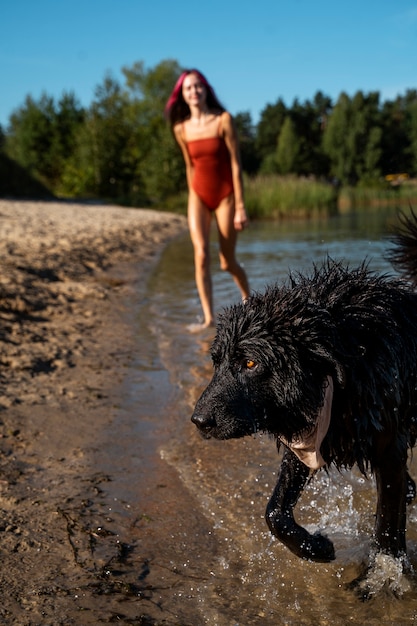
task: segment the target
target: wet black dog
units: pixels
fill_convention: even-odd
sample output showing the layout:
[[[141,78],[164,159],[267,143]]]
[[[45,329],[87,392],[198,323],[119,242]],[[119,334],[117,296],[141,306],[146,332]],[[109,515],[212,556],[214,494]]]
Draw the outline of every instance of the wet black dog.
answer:
[[[407,453],[416,444],[417,428],[417,295],[406,281],[375,274],[364,265],[352,270],[337,262],[327,261],[322,267],[313,269],[311,276],[291,275],[287,284],[270,288],[262,295],[254,295],[246,303],[228,308],[220,318],[212,350],[214,373],[212,380],[196,404],[192,420],[204,436],[224,439],[241,437],[260,431],[270,432],[285,449],[277,484],[266,511],[266,519],[272,533],[299,557],[324,562],[334,559],[333,543],[323,535],[311,534],[294,521],[293,510],[311,471],[333,463],[340,468],[350,468],[356,463],[365,476],[369,472],[375,474],[378,496],[373,550],[401,558],[406,556],[406,505],[415,495],[415,485],[407,471]],[[397,235],[391,259],[413,280],[417,280],[417,220],[413,217],[403,219],[403,231]]]

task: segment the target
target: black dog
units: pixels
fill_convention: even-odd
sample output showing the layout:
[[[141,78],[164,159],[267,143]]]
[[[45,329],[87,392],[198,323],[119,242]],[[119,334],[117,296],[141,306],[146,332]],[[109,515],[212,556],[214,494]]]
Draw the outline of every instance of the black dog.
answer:
[[[192,420],[205,437],[224,439],[241,437],[260,431],[270,432],[285,449],[277,484],[266,511],[266,520],[272,533],[299,557],[324,562],[334,559],[334,548],[330,540],[319,534],[312,535],[294,521],[293,510],[312,470],[332,463],[341,468],[350,468],[356,463],[364,475],[371,471],[375,475],[378,495],[374,543],[374,551],[404,558],[406,554],[406,505],[415,495],[415,485],[407,471],[407,450],[415,445],[417,433],[417,295],[406,281],[375,274],[364,264],[353,271],[330,259],[322,267],[313,269],[311,276],[291,275],[287,284],[270,288],[262,295],[255,295],[246,302],[227,309],[220,318],[212,350],[214,373],[212,380],[197,402]],[[417,218],[403,218],[403,229],[397,236],[391,258],[412,280],[417,280]]]

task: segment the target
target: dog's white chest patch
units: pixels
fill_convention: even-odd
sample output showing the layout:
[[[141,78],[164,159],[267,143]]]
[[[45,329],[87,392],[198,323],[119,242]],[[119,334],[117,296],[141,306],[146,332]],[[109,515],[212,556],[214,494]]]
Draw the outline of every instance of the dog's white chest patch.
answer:
[[[329,428],[331,413],[333,394],[333,380],[331,376],[327,376],[327,382],[323,406],[318,415],[316,423],[313,428],[308,430],[300,436],[289,441],[282,437],[279,438],[283,444],[290,448],[303,463],[312,470],[316,470],[322,467],[326,464],[320,452],[320,448]]]

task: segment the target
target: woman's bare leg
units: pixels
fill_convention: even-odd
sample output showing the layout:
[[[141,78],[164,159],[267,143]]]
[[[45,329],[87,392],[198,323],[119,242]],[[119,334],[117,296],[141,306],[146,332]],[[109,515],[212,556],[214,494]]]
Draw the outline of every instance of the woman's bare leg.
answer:
[[[250,294],[249,283],[245,271],[236,260],[235,253],[237,238],[237,232],[234,226],[234,205],[233,196],[229,196],[223,200],[216,211],[216,216],[219,238],[220,249],[219,253],[221,269],[230,273],[239,289],[243,300],[247,299]]]
[[[214,318],[213,305],[212,283],[210,265],[210,238],[211,214],[209,210],[202,202],[195,192],[191,189],[189,194],[188,207],[188,220],[191,239],[194,251],[195,277],[197,287],[203,311],[204,319],[203,327],[214,326],[215,322]]]

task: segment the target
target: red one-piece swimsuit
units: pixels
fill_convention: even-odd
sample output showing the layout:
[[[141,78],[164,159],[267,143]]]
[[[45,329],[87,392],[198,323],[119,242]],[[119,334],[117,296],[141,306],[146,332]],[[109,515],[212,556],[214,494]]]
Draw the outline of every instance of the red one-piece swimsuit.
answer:
[[[193,168],[193,177],[191,183],[192,188],[207,207],[212,211],[216,210],[222,200],[233,192],[233,182],[230,155],[224,139],[219,133],[218,135],[214,137],[186,141],[188,151]]]

